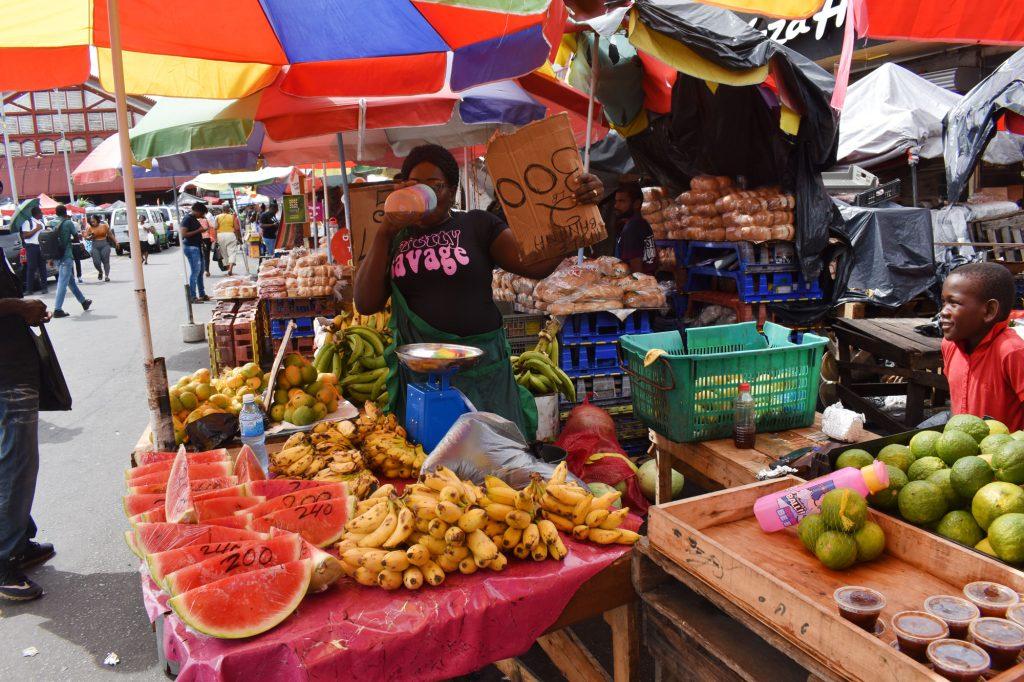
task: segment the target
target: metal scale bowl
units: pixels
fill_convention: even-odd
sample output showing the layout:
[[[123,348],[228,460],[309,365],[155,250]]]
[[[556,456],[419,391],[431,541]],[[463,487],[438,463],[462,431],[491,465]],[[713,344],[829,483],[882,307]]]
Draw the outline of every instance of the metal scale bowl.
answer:
[[[474,409],[464,394],[450,384],[452,376],[461,369],[468,369],[477,363],[484,355],[483,351],[474,347],[454,344],[432,343],[401,345],[396,351],[399,361],[411,371],[427,375],[426,382],[410,382],[407,387],[405,427],[412,440],[421,444],[428,453],[432,450],[461,415]]]

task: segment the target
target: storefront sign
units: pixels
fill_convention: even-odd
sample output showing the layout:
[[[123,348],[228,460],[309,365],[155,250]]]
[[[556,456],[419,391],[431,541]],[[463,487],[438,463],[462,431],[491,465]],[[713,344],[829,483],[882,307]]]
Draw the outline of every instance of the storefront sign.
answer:
[[[282,198],[282,222],[286,224],[299,223],[303,223],[308,220],[306,208],[305,196],[300,194],[298,195],[284,195]]]

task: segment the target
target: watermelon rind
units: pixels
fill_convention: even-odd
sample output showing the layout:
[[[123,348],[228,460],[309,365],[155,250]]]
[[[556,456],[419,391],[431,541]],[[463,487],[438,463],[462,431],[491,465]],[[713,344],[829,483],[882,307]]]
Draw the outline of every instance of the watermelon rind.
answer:
[[[141,559],[145,557],[143,553],[137,546],[135,542],[135,536],[133,530],[125,530],[124,535],[125,541],[132,553]]]
[[[268,538],[267,534],[249,530],[202,524],[178,524],[166,523],[142,523],[135,526],[135,545],[139,551],[145,554],[180,548],[195,544],[204,544],[217,542],[263,540]]]
[[[218,462],[216,463],[190,464],[190,481],[212,478],[226,477],[231,475],[229,462]],[[156,483],[166,483],[171,469],[160,471],[127,480],[126,484],[130,487],[136,487]]]
[[[195,495],[203,494],[238,487],[237,477],[232,476],[221,476],[209,478],[190,479],[190,487]],[[167,485],[166,481],[130,487],[126,490],[128,494],[148,494],[165,493]]]
[[[190,483],[190,467],[186,454],[182,448],[173,461],[172,466],[168,474],[166,495],[164,506],[167,521],[177,523],[189,523],[197,521],[197,514]]]
[[[312,562],[311,580],[308,590],[310,594],[322,592],[338,581],[344,573],[344,569],[339,559],[303,539],[302,544],[302,552],[299,558],[309,558]]]
[[[168,599],[168,604],[182,621],[194,630],[212,637],[227,639],[241,639],[258,635],[275,627],[293,613],[306,594],[311,578],[312,562],[309,558],[252,572],[226,578]],[[251,613],[239,613],[241,605],[236,602],[234,593],[243,591],[250,596],[263,596],[266,603],[273,607],[257,618]],[[211,618],[203,618],[203,611],[208,611],[211,616],[218,616],[231,620],[231,626],[215,626]],[[271,597],[275,597],[276,605],[269,602]]]
[[[259,543],[248,544],[243,547],[211,557],[203,561],[180,568],[165,575],[162,584],[167,593],[174,596],[209,583],[225,578],[299,560],[302,552],[302,539],[296,536],[282,536]],[[264,565],[247,564],[243,562],[265,552],[268,560]],[[215,578],[211,577],[220,574]]]
[[[186,453],[191,463],[222,461],[229,460],[230,456],[226,449],[220,447],[220,449],[198,452]],[[177,454],[177,451],[164,451],[162,452],[144,452],[137,455],[137,465],[141,466],[166,461],[172,461]]]
[[[251,448],[247,445],[243,445],[235,458],[232,472],[241,482],[246,483],[258,480],[266,480],[266,475]]]

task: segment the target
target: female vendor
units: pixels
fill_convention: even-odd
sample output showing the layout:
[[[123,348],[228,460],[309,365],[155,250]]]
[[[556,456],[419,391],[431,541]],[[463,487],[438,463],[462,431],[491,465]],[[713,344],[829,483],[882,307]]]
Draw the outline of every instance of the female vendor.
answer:
[[[481,362],[469,370],[457,372],[452,383],[464,393],[477,410],[496,413],[516,423],[528,441],[535,436],[537,418],[534,398],[515,383],[502,317],[492,298],[492,270],[496,267],[526,277],[541,279],[553,272],[561,258],[529,264],[522,264],[514,237],[500,218],[483,210],[453,211],[460,176],[457,162],[449,151],[434,144],[415,147],[404,161],[401,173],[405,186],[419,183],[431,187],[437,197],[436,209],[414,223],[387,213],[355,278],[354,299],[358,311],[368,315],[382,310],[391,298],[394,343],[387,353],[391,407],[403,422],[407,382],[424,380],[403,366],[399,368],[393,348],[406,344],[431,342],[469,345],[485,351]],[[596,203],[603,194],[601,180],[590,174],[581,174],[574,192],[581,203]]]

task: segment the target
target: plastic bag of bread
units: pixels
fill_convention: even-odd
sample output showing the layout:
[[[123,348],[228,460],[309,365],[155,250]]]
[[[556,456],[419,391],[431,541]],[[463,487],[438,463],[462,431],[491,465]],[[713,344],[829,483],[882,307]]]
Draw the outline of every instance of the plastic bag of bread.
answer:
[[[611,256],[600,256],[592,261],[602,275],[609,277],[621,277],[629,274],[629,267],[619,259]]]
[[[726,240],[726,232],[725,228],[720,227],[718,228],[710,229],[705,232],[704,240],[718,242]]]
[[[791,210],[795,208],[795,201],[792,195],[786,194],[784,195],[775,195],[767,198],[768,208],[770,210]]]
[[[791,241],[795,239],[795,229],[793,225],[777,225],[772,228],[771,232],[772,234],[771,239],[785,241]]]
[[[719,211],[712,202],[705,204],[697,204],[689,206],[689,210],[692,215],[704,217],[714,217],[719,215]]]
[[[641,188],[642,197],[645,202],[663,199],[666,197],[666,192],[664,188],[657,186],[652,186],[648,187]]]
[[[676,203],[689,206],[701,204],[713,204],[720,196],[719,192],[710,191],[705,191],[689,190],[691,191],[681,193],[676,199]]]
[[[666,302],[664,294],[660,288],[656,287],[653,289],[645,289],[640,291],[630,292],[625,295],[623,299],[624,305],[629,308],[659,308],[664,306]]]
[[[622,297],[623,293],[623,286],[612,283],[612,279],[584,286],[566,298],[573,300],[599,300],[618,299]]]
[[[741,233],[743,241],[748,241],[759,242],[768,240],[772,238],[771,233],[771,228],[766,226],[755,226],[751,227],[745,227],[741,228]]]
[[[574,266],[557,271],[536,285],[534,292],[535,298],[551,302],[556,301],[572,294],[587,285],[597,282],[600,278],[600,272],[595,268],[589,267],[583,266]]]
[[[690,183],[691,189],[702,191],[712,191],[719,192],[726,188],[731,187],[733,183],[731,178],[724,176],[715,176],[702,175],[693,178]]]

